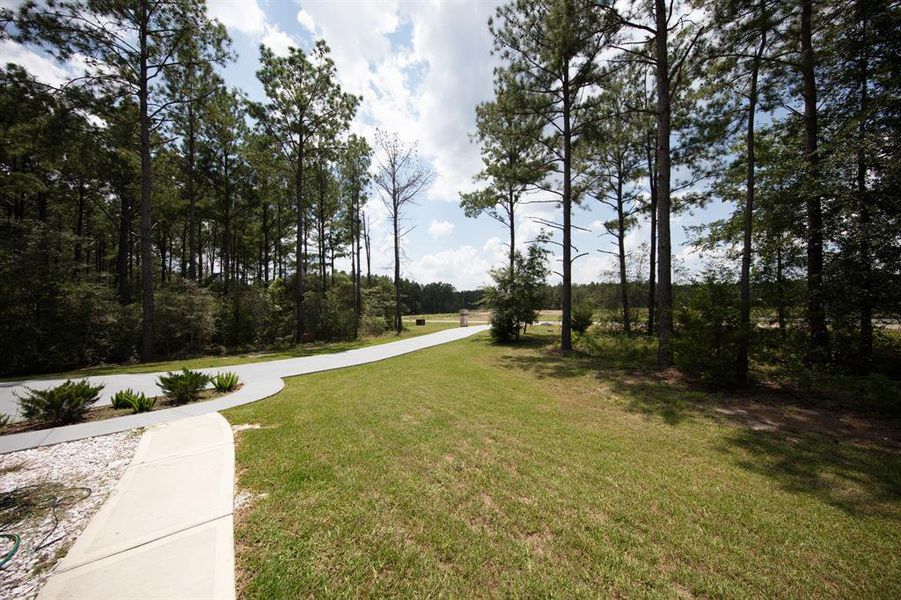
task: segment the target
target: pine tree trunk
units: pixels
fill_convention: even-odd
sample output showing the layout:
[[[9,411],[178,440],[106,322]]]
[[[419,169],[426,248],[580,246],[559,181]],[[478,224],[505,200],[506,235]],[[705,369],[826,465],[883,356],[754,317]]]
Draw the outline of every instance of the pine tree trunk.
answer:
[[[148,31],[149,9],[147,0],[140,1],[141,20],[139,34],[140,52],[139,99],[140,125],[141,193],[141,254],[142,286],[142,361],[151,361],[154,357],[154,309],[152,259],[152,230],[151,207],[152,180],[150,148],[150,135],[151,125],[148,110],[149,83],[148,78]]]
[[[647,157],[649,180],[650,210],[650,243],[649,252],[648,307],[647,336],[653,336],[655,331],[656,287],[656,234],[657,212],[656,170],[656,154],[653,142],[649,142],[647,150]]]
[[[195,174],[195,147],[194,106],[189,102],[187,109],[188,113],[187,150],[187,174],[186,189],[189,207],[188,216],[188,278],[195,281],[197,277],[196,263],[197,259],[197,242],[195,237],[196,227],[196,196],[194,184]]]
[[[657,300],[658,338],[658,367],[662,369],[673,365],[672,334],[673,330],[672,297],[672,280],[670,222],[671,203],[670,192],[671,159],[670,154],[671,106],[669,73],[667,8],[665,0],[655,0],[656,26],[656,75],[658,103],[657,118],[658,127],[657,150],[658,173],[657,178],[658,280]]]
[[[806,198],[807,220],[807,266],[808,326],[811,339],[811,360],[822,360],[828,353],[829,340],[825,317],[825,309],[823,297],[823,227],[821,197],[819,191],[818,116],[814,50],[812,44],[812,0],[801,0],[801,24],[800,28],[802,53],[801,66],[803,85],[805,136],[805,157],[808,166]]]
[[[269,217],[269,204],[264,201],[262,212],[262,227],[263,231],[262,250],[262,257],[263,277],[264,281],[268,286],[270,279],[270,247],[269,236],[270,232]]]
[[[758,78],[760,61],[766,44],[766,31],[761,34],[760,45],[752,63],[749,91],[749,100],[747,122],[746,145],[747,178],[746,183],[746,198],[743,217],[743,244],[740,281],[740,333],[736,364],[736,375],[739,382],[747,382],[749,366],[749,349],[751,333],[751,302],[750,271],[752,255],[752,237],[755,185],[756,156],[755,151],[755,121],[758,96]]]
[[[509,242],[510,246],[509,251],[509,265],[511,276],[512,278],[514,276],[515,268],[515,209],[514,190],[511,188],[508,192],[508,204],[507,208],[509,229]]]
[[[859,143],[857,154],[857,188],[859,223],[858,239],[859,243],[859,265],[861,282],[859,326],[860,330],[859,350],[861,361],[861,370],[865,372],[869,371],[872,358],[873,340],[871,260],[869,242],[870,214],[866,181],[867,164],[865,151],[868,104],[868,82],[869,60],[867,2],[858,0],[856,6],[862,34],[860,63],[858,67],[860,96]]]
[[[223,212],[223,235],[221,252],[223,264],[223,290],[225,295],[229,294],[230,281],[233,275],[232,246],[231,209],[232,201],[229,180],[230,175],[228,158],[223,150],[222,164],[223,174],[222,202]]]
[[[562,202],[563,208],[563,236],[562,321],[561,350],[566,351],[572,350],[571,313],[572,292],[571,285],[571,272],[572,268],[571,247],[571,221],[572,199],[571,164],[571,101],[569,87],[568,63],[564,68],[563,87],[562,91],[563,99],[563,194]]]
[[[303,299],[304,244],[304,211],[302,191],[303,161],[303,139],[298,150],[297,163],[295,177],[295,197],[297,224],[296,257],[296,268],[294,286],[295,318],[295,343],[301,343],[305,329]]]
[[[777,300],[777,315],[780,337],[784,340],[787,336],[786,311],[784,285],[782,249],[781,240],[776,249],[776,259],[777,263],[776,268]]]
[[[631,334],[630,312],[626,263],[625,239],[626,233],[624,208],[623,199],[623,186],[622,171],[618,167],[617,180],[617,236],[619,269],[621,293],[621,305],[623,317],[623,325],[624,331],[627,335]]]

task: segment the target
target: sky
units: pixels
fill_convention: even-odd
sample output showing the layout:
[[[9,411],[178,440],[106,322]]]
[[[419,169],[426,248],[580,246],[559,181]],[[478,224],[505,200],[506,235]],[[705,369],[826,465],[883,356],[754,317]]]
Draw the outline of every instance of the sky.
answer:
[[[351,131],[371,138],[376,128],[398,133],[403,140],[418,144],[421,155],[436,173],[435,183],[404,214],[406,225],[414,227],[403,241],[402,276],[424,283],[445,280],[460,289],[474,289],[490,282],[489,270],[505,262],[507,232],[503,225],[486,216],[467,218],[459,206],[459,193],[476,189],[472,178],[482,167],[478,145],[469,138],[475,127],[475,105],[492,97],[492,72],[498,61],[491,54],[492,42],[487,23],[497,4],[496,0],[465,0],[401,2],[394,0],[207,0],[209,15],[226,25],[238,58],[221,70],[227,84],[243,91],[251,100],[264,100],[262,88],[256,78],[261,43],[281,55],[291,46],[308,49],[321,37],[330,45],[342,88],[363,98]],[[573,282],[580,283],[613,279],[614,257],[600,251],[614,250],[612,237],[602,235],[604,221],[612,218],[612,211],[591,200],[575,210],[573,223],[589,231],[576,230],[572,239],[579,253],[588,253],[573,264]],[[716,203],[704,209],[673,216],[674,264],[688,271],[697,270],[704,257],[685,243],[683,227],[723,217],[730,209]],[[366,210],[372,218],[372,271],[384,274],[393,273],[393,247],[385,211],[373,187]],[[66,69],[11,41],[1,41],[2,62],[18,62],[45,79],[60,79]],[[534,238],[540,229],[533,217],[560,221],[559,210],[548,204],[525,205],[516,222],[518,245]],[[641,266],[641,245],[649,240],[649,224],[644,220],[626,237],[634,268]],[[553,257],[552,270],[561,271],[559,257]],[[4,6],[18,3],[2,0]]]

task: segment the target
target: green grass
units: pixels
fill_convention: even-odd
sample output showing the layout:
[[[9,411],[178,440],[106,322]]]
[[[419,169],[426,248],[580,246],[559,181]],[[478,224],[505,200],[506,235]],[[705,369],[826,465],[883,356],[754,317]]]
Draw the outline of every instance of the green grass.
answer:
[[[417,327],[405,317],[405,329],[399,336],[390,331],[384,335],[343,342],[315,342],[293,346],[289,348],[277,351],[197,357],[155,362],[107,365],[53,374],[43,374],[35,376],[17,376],[6,380],[67,378],[130,373],[140,373],[181,370],[182,368],[197,369],[222,367],[345,351],[366,346],[381,344],[435,332],[455,327],[453,323],[429,323],[425,326]]]
[[[377,363],[292,379],[278,396],[224,413],[232,423],[259,423],[262,427],[239,434],[237,449],[238,486],[255,494],[255,501],[236,520],[239,591],[250,598],[343,597],[679,597],[898,597],[901,593],[901,458],[896,449],[806,431],[756,431],[718,412],[738,400],[708,393],[606,360],[556,354],[539,335],[516,347],[493,346],[483,335]]]

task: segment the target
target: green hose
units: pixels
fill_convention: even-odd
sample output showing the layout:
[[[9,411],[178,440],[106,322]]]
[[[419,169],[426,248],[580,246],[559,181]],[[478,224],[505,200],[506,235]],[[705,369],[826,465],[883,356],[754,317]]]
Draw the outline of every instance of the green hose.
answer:
[[[15,554],[19,548],[20,544],[20,536],[16,534],[0,534],[0,538],[11,540],[13,543],[13,547],[4,555],[0,559],[0,567],[3,567],[6,563],[10,561]]]

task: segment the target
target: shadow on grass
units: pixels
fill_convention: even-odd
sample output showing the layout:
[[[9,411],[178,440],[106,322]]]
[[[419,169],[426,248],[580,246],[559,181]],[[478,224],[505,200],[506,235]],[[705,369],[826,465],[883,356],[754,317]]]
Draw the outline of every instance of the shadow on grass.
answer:
[[[828,504],[855,516],[873,515],[898,516],[898,502],[901,497],[901,458],[898,453],[885,448],[844,443],[818,434],[785,435],[781,432],[758,431],[740,426],[726,437],[718,449],[735,464],[747,470],[771,478],[785,491],[809,494]]]
[[[603,354],[590,356],[584,352],[562,353],[556,348],[556,340],[548,336],[533,336],[506,347],[500,360],[504,367],[522,370],[539,379],[575,380],[581,378],[603,382],[621,399],[625,410],[659,419],[672,426],[703,419],[732,425],[715,449],[737,466],[770,478],[784,490],[809,494],[832,506],[853,514],[898,513],[898,501],[901,496],[901,441],[897,421],[887,421],[811,403],[809,398],[799,402],[790,394],[762,387],[738,391],[709,391],[691,382],[675,371],[658,372],[653,369],[654,353],[647,340],[614,336],[601,343]]]

